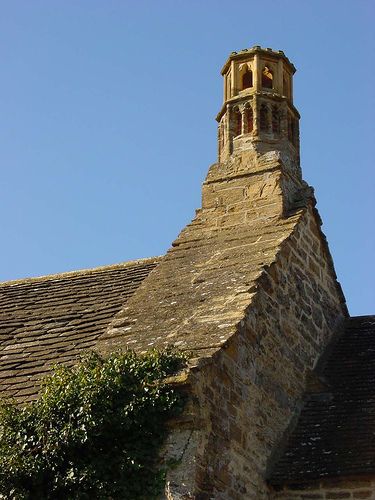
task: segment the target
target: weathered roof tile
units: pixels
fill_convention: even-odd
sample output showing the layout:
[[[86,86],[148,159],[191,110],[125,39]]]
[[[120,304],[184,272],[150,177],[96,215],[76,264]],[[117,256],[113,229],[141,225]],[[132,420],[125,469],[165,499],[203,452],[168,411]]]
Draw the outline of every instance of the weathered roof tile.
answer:
[[[83,351],[94,347],[96,339],[102,334],[117,312],[121,309],[143,280],[158,263],[161,258],[153,258],[89,270],[4,283],[0,284],[0,390],[3,397],[12,396],[21,401],[32,400],[39,390],[39,380],[57,363],[71,364]]]
[[[274,470],[270,482],[274,484],[287,484],[300,483],[321,478],[370,473],[375,472],[375,316],[348,318],[345,332],[334,346],[325,364],[322,374],[328,386],[326,392],[316,393],[309,397],[302,411],[298,422],[290,437],[286,450]]]

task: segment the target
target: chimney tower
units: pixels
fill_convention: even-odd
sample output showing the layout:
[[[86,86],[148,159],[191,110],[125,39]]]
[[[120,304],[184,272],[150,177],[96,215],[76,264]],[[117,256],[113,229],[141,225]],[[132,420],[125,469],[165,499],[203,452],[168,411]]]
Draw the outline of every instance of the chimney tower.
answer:
[[[272,177],[279,188],[279,203],[277,209],[278,215],[283,216],[292,208],[298,200],[305,197],[307,184],[302,180],[299,149],[299,114],[293,103],[293,76],[296,69],[283,52],[254,46],[253,48],[231,53],[221,71],[224,78],[224,96],[223,105],[216,118],[218,122],[218,163],[211,167],[203,188],[203,208],[211,206],[212,200],[212,192],[215,188],[214,184],[224,181],[229,183],[240,176],[249,178],[249,189],[253,183],[250,179],[251,175],[260,175],[265,174],[265,178]]]

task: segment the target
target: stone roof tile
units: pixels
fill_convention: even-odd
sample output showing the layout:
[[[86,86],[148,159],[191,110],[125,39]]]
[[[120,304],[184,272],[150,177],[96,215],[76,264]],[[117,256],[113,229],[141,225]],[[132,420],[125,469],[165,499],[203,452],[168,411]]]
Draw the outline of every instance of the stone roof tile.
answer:
[[[34,399],[39,389],[39,380],[57,363],[70,364],[84,351],[94,347],[97,339],[104,331],[117,312],[122,308],[144,279],[161,259],[155,258],[129,262],[112,266],[3,283],[0,284],[0,390],[3,396],[15,397],[19,402]]]
[[[235,227],[223,228],[211,231],[211,224],[196,230],[183,230],[163,260],[147,282],[147,286],[140,286],[137,292],[115,318],[104,334],[98,340],[99,349],[110,352],[118,347],[128,346],[140,351],[155,347],[163,347],[172,343],[183,350],[208,352],[212,348],[220,349],[237,330],[238,324],[244,317],[246,309],[252,301],[257,282],[265,268],[274,262],[282,244],[289,238],[306,213],[303,209],[285,219],[253,219]]]
[[[275,467],[270,482],[274,485],[300,483],[327,477],[335,477],[371,473],[375,471],[375,316],[350,317],[347,321],[345,332],[333,347],[322,371],[323,379],[327,385],[326,390],[311,395],[305,403],[296,426],[290,436],[285,452]]]

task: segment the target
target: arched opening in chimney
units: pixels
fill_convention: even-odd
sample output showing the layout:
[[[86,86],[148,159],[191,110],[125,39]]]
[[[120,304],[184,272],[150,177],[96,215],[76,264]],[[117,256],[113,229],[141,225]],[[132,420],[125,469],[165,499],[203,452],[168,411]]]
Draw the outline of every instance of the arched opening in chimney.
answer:
[[[266,66],[265,66],[262,73],[262,88],[271,89],[273,88],[273,74],[271,70]]]
[[[236,137],[242,134],[242,117],[241,113],[238,108],[235,108],[234,111],[234,136]]]
[[[260,130],[263,131],[267,131],[268,129],[268,113],[267,106],[264,104],[262,104],[260,108]]]
[[[253,74],[251,70],[249,69],[248,68],[244,74],[243,73],[242,80],[242,90],[253,87]]]

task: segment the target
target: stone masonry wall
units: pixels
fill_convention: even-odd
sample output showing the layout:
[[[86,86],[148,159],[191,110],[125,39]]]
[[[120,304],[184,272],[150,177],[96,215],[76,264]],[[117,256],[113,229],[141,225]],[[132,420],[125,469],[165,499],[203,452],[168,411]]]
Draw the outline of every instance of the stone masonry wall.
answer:
[[[375,477],[364,477],[366,478],[349,479],[345,478],[341,479],[335,479],[318,481],[314,483],[305,485],[297,485],[293,487],[287,487],[281,491],[275,492],[271,499],[276,500],[317,500],[350,499],[362,499],[375,500]]]
[[[126,347],[140,351],[172,344],[192,355],[187,383],[190,388],[189,403],[183,416],[171,431],[164,455],[165,461],[177,464],[170,472],[167,483],[167,499],[260,499],[268,497],[268,490],[264,479],[274,451],[298,406],[305,387],[305,378],[347,313],[340,286],[337,282],[328,248],[319,227],[320,221],[305,183],[291,174],[285,152],[269,151],[262,154],[254,150],[241,156],[234,156],[224,164],[216,164],[211,167],[203,187],[202,206],[193,221],[185,227],[167,254],[116,316],[98,342],[98,349],[104,352]],[[286,211],[294,206],[293,213]]]
[[[343,297],[338,288],[327,248],[319,228],[319,221],[313,208],[309,208],[300,219],[291,236],[284,241],[274,263],[265,268],[258,281],[256,293],[238,326],[237,331],[205,366],[192,370],[191,378],[192,396],[189,411],[192,415],[189,438],[186,442],[187,455],[180,454],[180,466],[169,474],[169,498],[193,498],[205,500],[267,499],[271,493],[264,478],[272,464],[273,454],[292,418],[298,411],[305,388],[305,380],[329,341],[336,332],[347,313]],[[171,443],[180,431],[171,434]]]

